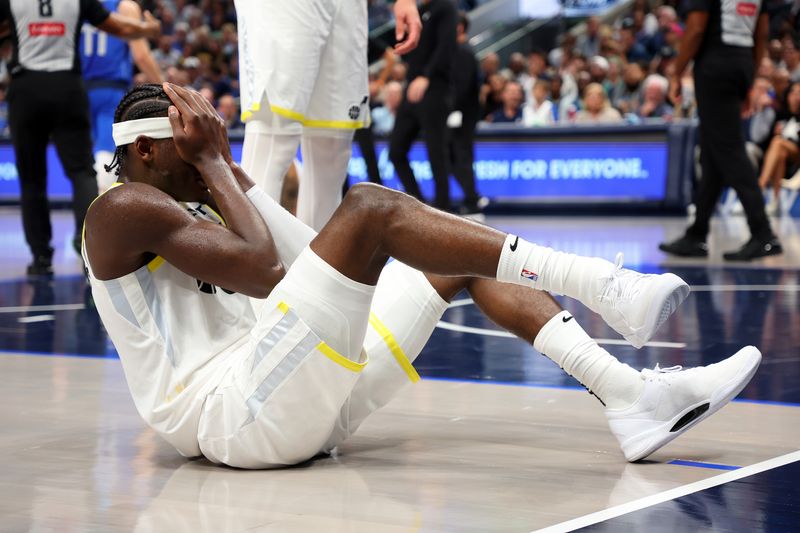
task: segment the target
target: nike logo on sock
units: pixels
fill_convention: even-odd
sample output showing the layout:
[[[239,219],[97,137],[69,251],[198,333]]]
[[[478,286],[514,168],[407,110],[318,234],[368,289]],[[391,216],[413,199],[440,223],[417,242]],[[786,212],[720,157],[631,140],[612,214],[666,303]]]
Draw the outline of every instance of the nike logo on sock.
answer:
[[[563,318],[562,316],[562,320],[565,324],[566,323],[573,319],[573,316],[564,316]]]
[[[518,243],[519,237],[517,236],[513,244],[510,244],[510,248],[512,252],[516,251]]]

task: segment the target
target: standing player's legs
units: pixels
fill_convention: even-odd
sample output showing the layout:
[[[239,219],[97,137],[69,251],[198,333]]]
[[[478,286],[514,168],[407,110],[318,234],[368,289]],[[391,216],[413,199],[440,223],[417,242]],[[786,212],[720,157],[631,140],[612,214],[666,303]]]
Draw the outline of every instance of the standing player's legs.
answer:
[[[465,116],[461,126],[451,129],[451,158],[453,175],[461,187],[464,194],[464,205],[468,211],[478,211],[479,196],[477,192],[473,165],[474,161],[474,139],[475,121]]]
[[[273,198],[279,201],[284,177],[297,153],[304,122],[319,69],[321,55],[329,36],[335,10],[328,1],[288,2],[281,0],[236,0],[239,40],[240,75],[242,115],[245,126],[242,166],[251,178]],[[290,48],[284,45],[288,42],[294,43]]]
[[[347,175],[347,170],[352,150],[353,130],[316,130],[305,128],[302,136],[301,147],[303,166],[301,171],[297,206],[297,217],[316,231],[320,230],[331,217],[342,200],[342,187]]]
[[[417,117],[416,105],[410,103],[404,98],[396,114],[395,123],[389,138],[389,156],[399,180],[403,186],[406,193],[423,202],[424,200],[409,161],[408,153],[420,130],[420,123]]]
[[[740,123],[741,102],[746,94],[750,78],[742,71],[750,68],[737,64],[713,64],[706,70],[697,70],[696,77],[698,108],[703,122],[702,141],[703,156],[705,160],[703,180],[710,179],[708,186],[701,183],[696,223],[686,232],[703,241],[708,233],[708,224],[722,185],[726,184],[734,188],[745,210],[752,237],[766,241],[774,238],[764,207],[764,201],[752,167],[747,160],[741,128],[736,125]],[[704,172],[712,169],[713,174],[707,177]]]
[[[60,89],[63,95],[63,104],[56,116],[52,137],[65,172],[72,183],[73,191],[72,207],[75,221],[75,234],[73,238],[73,247],[79,254],[81,246],[81,234],[86,213],[92,201],[97,197],[98,191],[92,151],[88,99],[80,79],[76,78],[73,83],[65,83]]]
[[[421,123],[435,187],[435,194],[433,205],[441,210],[448,210],[450,206],[449,181],[449,146],[447,120],[449,112],[447,104],[449,87],[440,85],[435,80],[428,89],[423,100],[419,105],[419,117]]]
[[[54,118],[52,109],[41,101],[40,94],[42,87],[37,85],[42,82],[37,74],[12,79],[8,95],[9,105],[9,124],[20,183],[22,220],[26,241],[33,256],[33,262],[28,268],[28,273],[34,275],[45,275],[52,274],[51,226],[47,193],[47,180],[46,149]]]
[[[305,120],[301,146],[303,161],[298,198],[297,217],[317,231],[325,225],[341,201],[341,191],[347,176],[347,170],[351,154],[354,131],[369,125],[369,99],[367,61],[367,3],[337,0],[338,8],[333,18],[330,33],[322,51],[318,71]]]
[[[368,179],[371,183],[382,184],[378,163],[374,139],[374,133],[370,127],[357,129],[353,137],[358,144],[366,167]]]
[[[302,128],[300,123],[274,114],[265,106],[258,111],[253,113],[245,124],[245,130],[241,164],[246,173],[271,197],[279,200],[285,175],[297,153],[301,138]]]

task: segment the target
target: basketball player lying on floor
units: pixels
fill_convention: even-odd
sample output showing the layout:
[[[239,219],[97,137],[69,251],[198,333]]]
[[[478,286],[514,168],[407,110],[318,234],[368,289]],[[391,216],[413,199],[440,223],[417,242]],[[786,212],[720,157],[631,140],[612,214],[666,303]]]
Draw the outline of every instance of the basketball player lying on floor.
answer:
[[[86,216],[84,255],[97,308],[120,357],[136,407],[146,422],[186,457],[203,455],[213,462],[247,468],[268,468],[295,464],[332,449],[353,433],[368,415],[388,402],[405,383],[419,379],[412,365],[453,296],[466,289],[487,317],[535,347],[577,379],[603,403],[609,423],[628,461],[641,460],[727,403],[750,381],[761,359],[757,348],[747,347],[720,363],[684,372],[676,368],[635,371],[598,346],[544,290],[580,300],[638,348],[645,344],[690,290],[675,274],[641,275],[604,260],[562,253],[433,209],[404,194],[370,184],[353,186],[329,223],[317,235],[270,199],[232,161],[224,126],[211,106],[198,93],[167,84],[133,88],[118,105],[114,130],[121,184],[97,199]]]

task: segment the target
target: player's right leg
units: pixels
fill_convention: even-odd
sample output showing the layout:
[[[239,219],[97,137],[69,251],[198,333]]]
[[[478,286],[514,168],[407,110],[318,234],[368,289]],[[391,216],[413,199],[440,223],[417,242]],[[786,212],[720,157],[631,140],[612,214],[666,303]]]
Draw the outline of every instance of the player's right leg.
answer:
[[[450,299],[463,289],[467,290],[479,308],[498,325],[528,342],[574,377],[602,402],[613,433],[617,436],[625,456],[630,461],[641,459],[672,440],[723,406],[747,384],[757,368],[761,356],[755,348],[746,348],[723,362],[708,367],[679,372],[674,368],[637,371],[619,361],[589,337],[570,314],[566,312],[546,293],[523,287],[509,287],[492,280],[476,278],[449,278],[425,275],[399,262],[393,262],[384,269],[376,290],[365,345],[370,362],[363,372],[343,408],[324,450],[330,450],[350,436],[370,414],[390,401],[403,386],[420,379],[412,365],[435,328]]]

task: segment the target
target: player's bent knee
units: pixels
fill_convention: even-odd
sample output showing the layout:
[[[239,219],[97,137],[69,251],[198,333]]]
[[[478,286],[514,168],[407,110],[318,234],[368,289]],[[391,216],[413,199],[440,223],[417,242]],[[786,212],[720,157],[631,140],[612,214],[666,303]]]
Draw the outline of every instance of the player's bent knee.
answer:
[[[363,212],[364,216],[377,217],[384,217],[391,214],[400,202],[402,202],[405,196],[397,191],[383,187],[379,185],[370,183],[359,183],[350,188],[345,197],[343,203],[348,212],[352,213]]]

